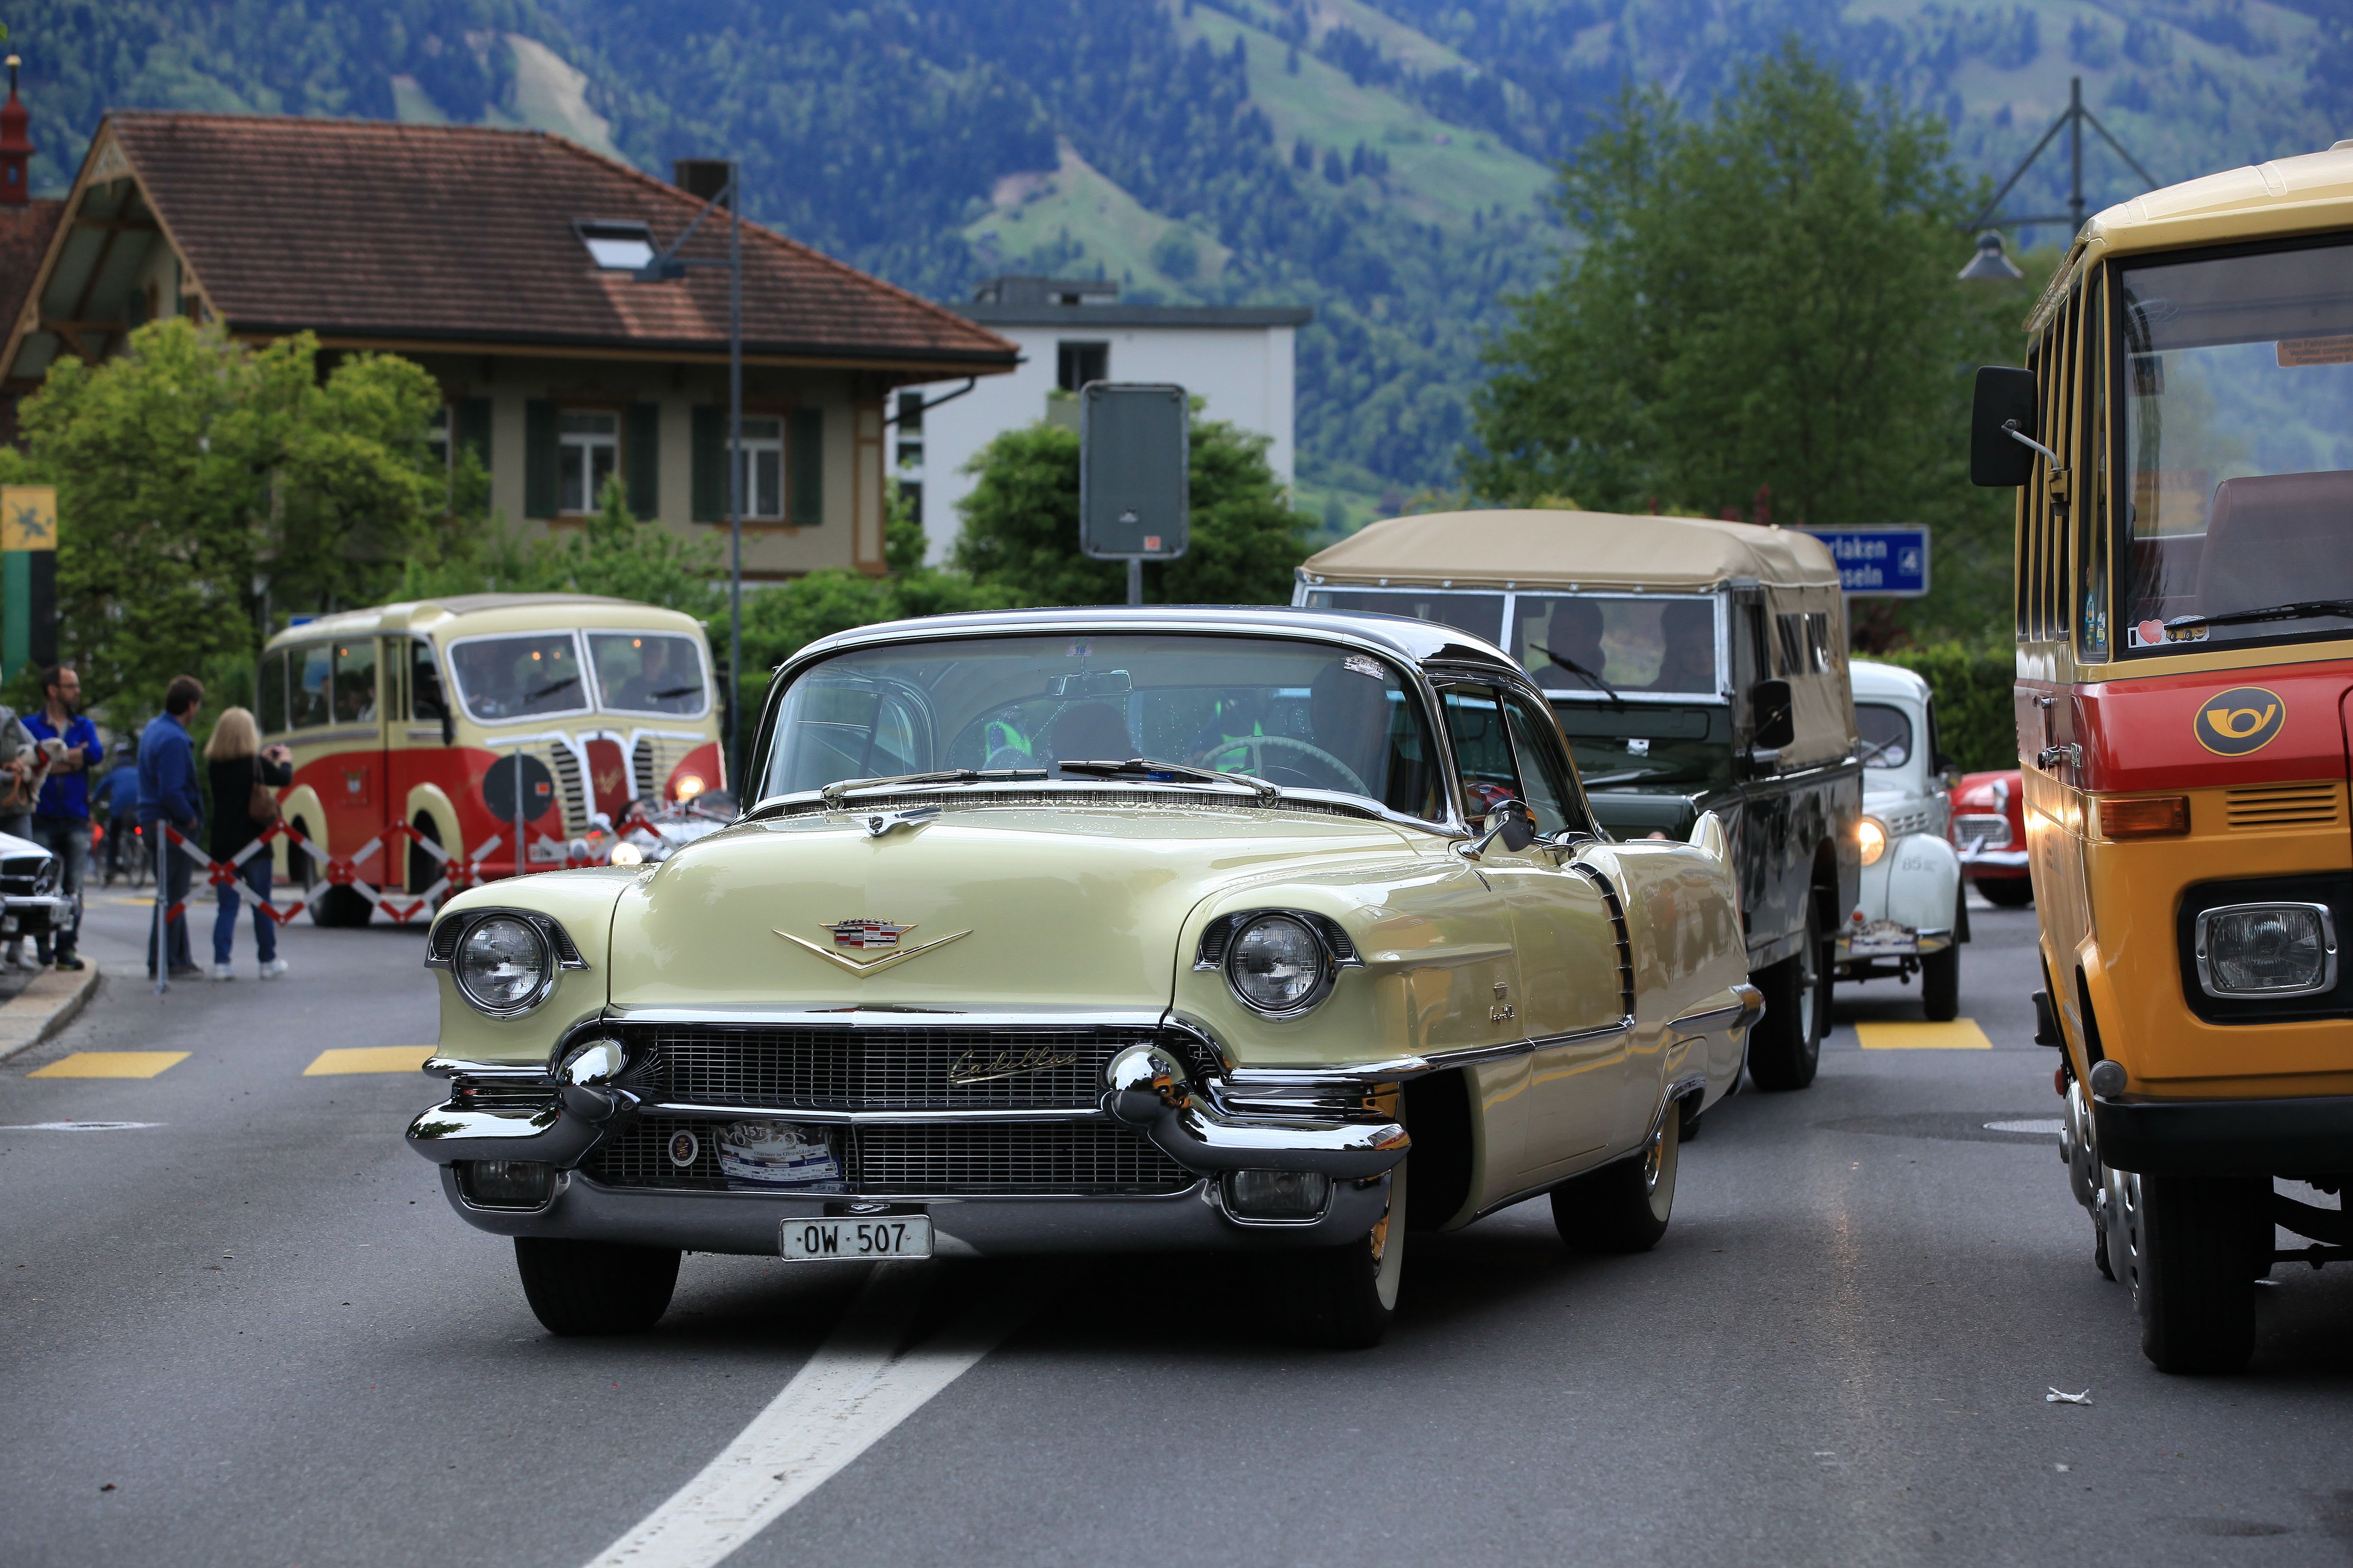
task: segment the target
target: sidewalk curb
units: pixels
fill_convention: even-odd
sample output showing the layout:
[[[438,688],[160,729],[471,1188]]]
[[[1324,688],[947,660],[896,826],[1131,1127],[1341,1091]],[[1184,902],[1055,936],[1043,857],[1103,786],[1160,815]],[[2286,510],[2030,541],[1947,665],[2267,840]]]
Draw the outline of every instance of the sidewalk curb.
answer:
[[[95,961],[86,961],[87,967],[79,972],[51,970],[35,977],[17,996],[0,1005],[0,1062],[37,1046],[63,1029],[82,1009],[97,988],[103,970]]]

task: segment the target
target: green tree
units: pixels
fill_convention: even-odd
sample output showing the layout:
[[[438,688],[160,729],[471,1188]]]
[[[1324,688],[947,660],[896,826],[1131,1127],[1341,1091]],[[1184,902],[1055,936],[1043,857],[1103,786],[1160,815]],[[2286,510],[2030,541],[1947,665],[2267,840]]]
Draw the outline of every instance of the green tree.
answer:
[[[952,559],[976,584],[998,588],[1024,606],[1124,603],[1126,593],[1124,564],[1084,558],[1078,552],[1079,439],[1072,430],[1041,422],[1001,433],[966,468],[979,481],[962,505],[963,529]],[[1223,422],[1195,418],[1190,434],[1190,535],[1187,554],[1174,563],[1147,564],[1144,576],[1144,597],[1155,603],[1278,604],[1290,600],[1295,565],[1305,557],[1314,520],[1293,511],[1264,458],[1268,440]]]
[[[304,333],[253,350],[177,317],[138,329],[123,354],[96,365],[62,360],[20,409],[26,450],[6,459],[7,476],[54,482],[61,513],[58,591],[61,651],[79,663],[90,701],[152,710],[174,674],[237,668],[259,645],[261,593],[280,609],[370,603],[398,579],[405,561],[433,547],[448,480],[425,447],[427,416],[441,398],[421,368],[391,356],[352,355],[319,377],[315,340]]]
[[[1465,456],[1464,473],[1477,492],[1504,502],[1569,493],[1596,510],[1684,511],[1824,525],[1924,521],[1938,527],[1937,601],[1905,616],[1973,633],[2001,611],[2007,500],[1972,490],[1964,475],[1968,368],[1989,358],[2016,361],[2018,296],[1973,294],[1954,277],[1970,249],[1964,226],[1982,192],[1953,164],[1940,122],[1882,95],[1869,100],[1793,42],[1746,69],[1704,120],[1689,118],[1656,89],[1621,95],[1614,119],[1562,167],[1556,205],[1586,239],[1544,289],[1514,301],[1514,323],[1488,351],[1497,373],[1473,401],[1483,451]]]

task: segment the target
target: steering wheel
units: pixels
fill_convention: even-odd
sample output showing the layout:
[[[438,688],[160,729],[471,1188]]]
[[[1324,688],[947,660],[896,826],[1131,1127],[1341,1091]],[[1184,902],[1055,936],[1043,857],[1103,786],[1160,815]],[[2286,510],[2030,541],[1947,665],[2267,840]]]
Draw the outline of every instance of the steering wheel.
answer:
[[[1239,770],[1278,783],[1289,782],[1304,788],[1334,787],[1329,781],[1306,774],[1296,763],[1302,762],[1314,764],[1341,781],[1338,786],[1365,796],[1372,793],[1359,775],[1339,758],[1304,741],[1283,735],[1258,735],[1225,740],[1200,752],[1189,760],[1192,766],[1217,766],[1211,759],[1228,757],[1238,749],[1247,754],[1248,765]],[[1269,761],[1272,754],[1293,759],[1282,763]],[[1284,773],[1293,775],[1288,781],[1277,775]]]

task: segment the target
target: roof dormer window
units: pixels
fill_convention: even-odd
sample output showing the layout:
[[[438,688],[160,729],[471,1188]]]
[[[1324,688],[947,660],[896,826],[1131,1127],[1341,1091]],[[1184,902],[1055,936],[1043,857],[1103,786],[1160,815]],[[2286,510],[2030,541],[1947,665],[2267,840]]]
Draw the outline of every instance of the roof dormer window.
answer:
[[[658,252],[647,223],[641,220],[575,219],[574,229],[599,269],[635,272],[650,265]]]

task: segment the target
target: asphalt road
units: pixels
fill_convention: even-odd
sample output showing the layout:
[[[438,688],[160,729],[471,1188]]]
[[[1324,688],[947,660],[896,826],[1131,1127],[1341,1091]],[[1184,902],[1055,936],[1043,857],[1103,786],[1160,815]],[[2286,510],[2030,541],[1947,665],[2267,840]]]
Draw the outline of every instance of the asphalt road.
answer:
[[[729,1450],[736,1482],[801,1500],[751,1537],[731,1564],[1728,1563],[2339,1563],[2353,1552],[2353,1269],[2277,1269],[2253,1370],[2230,1379],[2168,1379],[2143,1362],[2126,1291],[2100,1279],[2049,1137],[1987,1131],[1986,1121],[2054,1118],[2053,1053],[2031,1045],[2031,914],[1976,910],[1962,996],[1991,1049],[1861,1049],[1853,1023],[1916,1017],[1916,988],[1841,988],[1841,1026],[1810,1091],[1729,1100],[1684,1152],[1673,1228],[1653,1254],[1599,1261],[1565,1257],[1540,1202],[1409,1247],[1399,1328],[1376,1352],[1304,1352],[1264,1339],[1236,1273],[1202,1260],[857,1266],[691,1257],[669,1318],[639,1340],[555,1341],[529,1315],[505,1244],[459,1224],[398,1133],[434,1087],[413,1074],[304,1075],[322,1050],[429,1044],[436,1026],[417,932],[289,931],[290,978],[261,986],[243,932],[238,983],[181,985],[161,1001],[136,983],[137,907],[100,899],[88,950],[118,964],[82,1020],[0,1074],[0,1562],[30,1564],[479,1564],[577,1568],[602,1556]],[[71,1051],[187,1051],[149,1079],[28,1078]],[[633,1563],[713,1562],[709,1519],[659,1536]],[[153,1122],[112,1132],[17,1130],[69,1120]]]

